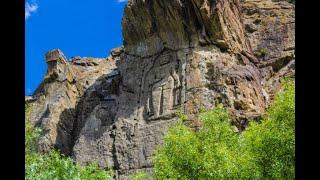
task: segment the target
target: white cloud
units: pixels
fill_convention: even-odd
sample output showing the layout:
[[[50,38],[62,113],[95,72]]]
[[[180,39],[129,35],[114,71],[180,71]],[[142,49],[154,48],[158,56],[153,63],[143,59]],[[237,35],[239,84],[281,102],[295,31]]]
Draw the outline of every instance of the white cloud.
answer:
[[[36,12],[38,8],[38,4],[36,3],[30,3],[26,2],[25,5],[25,19],[27,20],[31,15],[31,14]]]
[[[118,0],[119,3],[126,2],[128,0]]]

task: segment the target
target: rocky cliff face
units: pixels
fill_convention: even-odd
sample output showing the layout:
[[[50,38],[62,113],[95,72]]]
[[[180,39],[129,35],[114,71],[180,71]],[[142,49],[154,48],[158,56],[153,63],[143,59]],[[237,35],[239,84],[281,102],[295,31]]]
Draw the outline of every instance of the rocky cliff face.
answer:
[[[46,152],[52,148],[56,148],[73,157],[75,161],[81,164],[97,161],[103,167],[109,166],[116,169],[116,179],[126,179],[130,173],[140,169],[152,171],[152,155],[157,145],[161,144],[163,136],[168,128],[177,120],[176,111],[182,111],[188,115],[187,124],[196,130],[200,125],[196,117],[200,110],[214,108],[217,103],[222,103],[229,109],[236,131],[242,131],[249,120],[259,119],[272,99],[274,93],[279,87],[279,79],[288,76],[294,77],[294,5],[286,1],[256,0],[179,0],[129,0],[122,23],[123,27],[124,47],[113,49],[109,57],[101,59],[80,57],[67,60],[59,49],[47,53],[48,72],[42,84],[28,101],[33,107],[29,118],[44,130],[39,143],[39,151]]]

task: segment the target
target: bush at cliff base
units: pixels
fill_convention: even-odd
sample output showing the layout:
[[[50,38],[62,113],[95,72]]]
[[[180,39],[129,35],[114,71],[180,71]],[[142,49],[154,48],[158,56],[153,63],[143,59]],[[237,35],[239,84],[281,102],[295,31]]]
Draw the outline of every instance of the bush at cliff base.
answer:
[[[163,145],[157,150],[154,159],[155,167],[154,167],[156,179],[294,179],[295,161],[295,118],[294,83],[291,81],[286,81],[283,86],[282,90],[276,97],[273,103],[265,115],[260,122],[254,122],[250,123],[248,128],[242,133],[234,133],[230,125],[230,120],[227,112],[221,105],[208,112],[201,114],[200,118],[204,126],[198,132],[194,132],[184,125],[182,121],[178,122],[175,126],[171,128],[165,137]]]
[[[103,180],[112,179],[112,172],[109,170],[105,170],[98,168],[97,164],[93,163],[87,166],[80,166],[76,164],[68,157],[61,155],[58,151],[54,150],[46,154],[40,154],[36,152],[36,146],[37,140],[41,132],[38,128],[34,128],[29,120],[26,120],[25,139],[25,180],[35,180],[33,179],[41,180],[49,180],[53,179],[66,180]],[[26,112],[27,114],[30,108],[26,108]]]

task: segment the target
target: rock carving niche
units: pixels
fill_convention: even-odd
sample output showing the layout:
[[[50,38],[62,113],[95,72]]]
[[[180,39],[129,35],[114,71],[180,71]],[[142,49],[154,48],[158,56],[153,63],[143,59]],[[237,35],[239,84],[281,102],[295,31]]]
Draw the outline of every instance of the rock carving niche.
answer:
[[[181,92],[182,88],[179,76],[179,75],[175,72],[179,70],[179,60],[177,60],[178,63],[174,71],[172,68],[171,74],[170,72],[172,79],[173,77],[174,82],[173,95],[173,106],[176,106],[181,104]]]
[[[150,81],[147,81],[149,89],[149,93],[146,104],[147,113],[150,119],[158,118],[162,116],[171,114],[173,109],[177,106],[181,104],[181,98],[182,84],[179,77],[178,73],[181,68],[180,67],[181,63],[174,55],[170,54],[166,54],[158,59],[157,58],[153,69],[149,72],[153,75],[147,75]]]

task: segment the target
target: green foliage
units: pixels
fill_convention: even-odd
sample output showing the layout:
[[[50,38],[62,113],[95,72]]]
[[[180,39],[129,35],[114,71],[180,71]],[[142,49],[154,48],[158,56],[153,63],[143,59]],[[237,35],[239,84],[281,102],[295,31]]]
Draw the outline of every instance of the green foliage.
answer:
[[[25,153],[27,154],[31,154],[35,152],[36,150],[36,140],[40,134],[41,132],[42,131],[38,128],[34,128],[31,122],[28,119],[25,124]]]
[[[158,149],[154,160],[155,164],[155,174],[158,179],[211,179],[246,178],[250,171],[255,168],[251,161],[251,155],[240,150],[238,139],[238,135],[234,133],[230,127],[228,113],[220,104],[213,110],[202,114],[201,117],[203,124],[203,128],[197,133],[193,132],[181,123],[178,123],[177,125],[170,129],[164,140],[163,146]],[[241,156],[241,161],[236,158]]]
[[[154,166],[155,174],[157,179],[294,179],[294,161],[295,157],[294,152],[294,86],[292,82],[288,82],[284,84],[284,89],[275,99],[275,101],[268,111],[261,123],[251,123],[249,128],[245,132],[241,134],[234,133],[230,125],[230,119],[226,110],[220,105],[208,112],[200,114],[201,119],[203,123],[202,129],[197,132],[193,132],[180,121],[174,127],[170,128],[168,134],[165,136],[163,145],[157,149],[154,160],[155,168]]]
[[[187,116],[181,111],[183,110],[180,110],[176,112],[177,117],[181,120],[184,121],[188,120],[187,119]]]
[[[129,176],[129,180],[147,180],[152,178],[149,178],[146,172],[142,171],[137,171],[139,172],[133,173],[133,174]]]
[[[37,153],[36,148],[37,140],[40,134],[40,130],[34,127],[30,121],[26,119],[25,140],[25,180],[34,179],[45,180],[49,179],[78,180],[88,180],[95,179],[100,180],[112,179],[112,172],[107,170],[100,169],[97,164],[93,163],[87,166],[80,166],[74,163],[71,158],[63,156],[57,150],[53,150],[47,154],[41,154]],[[28,107],[25,108],[26,115],[30,111]]]
[[[73,163],[72,159],[62,156],[58,151],[52,150],[48,154],[42,155],[36,153],[30,154],[26,156],[26,179],[44,179],[42,180],[51,179],[63,179],[67,180],[72,179],[74,180],[79,179],[79,180],[86,179],[93,179],[102,180],[111,179],[111,175],[110,172],[100,169],[97,164],[93,163],[87,166],[82,167]]]
[[[187,178],[190,173],[189,170],[193,171],[193,172],[197,170],[197,155],[194,147],[198,147],[198,142],[193,132],[192,132],[185,126],[180,122],[178,124],[170,129],[167,135],[164,139],[163,147],[159,149],[155,158],[155,169],[154,167],[155,172],[160,179],[165,179],[178,178],[183,179]]]
[[[264,57],[268,54],[268,50],[266,48],[263,48],[259,49],[259,51],[255,54],[260,57]]]
[[[295,161],[295,108],[294,83],[289,81],[285,83],[283,89],[275,99],[274,103],[269,109],[264,119],[261,124],[255,123],[251,123],[249,127],[243,134],[246,150],[253,152],[255,163],[259,166],[264,177],[270,179],[294,179]]]
[[[234,133],[230,125],[230,119],[226,110],[222,105],[218,105],[214,110],[208,112],[201,115],[200,117],[203,123],[203,127],[197,134],[199,141],[200,147],[199,156],[204,156],[201,160],[201,167],[204,167],[199,177],[202,179],[223,179],[254,178],[258,175],[254,174],[255,171],[256,173],[254,164],[252,162],[252,155],[248,152],[243,150],[242,146],[241,141],[238,134]]]

